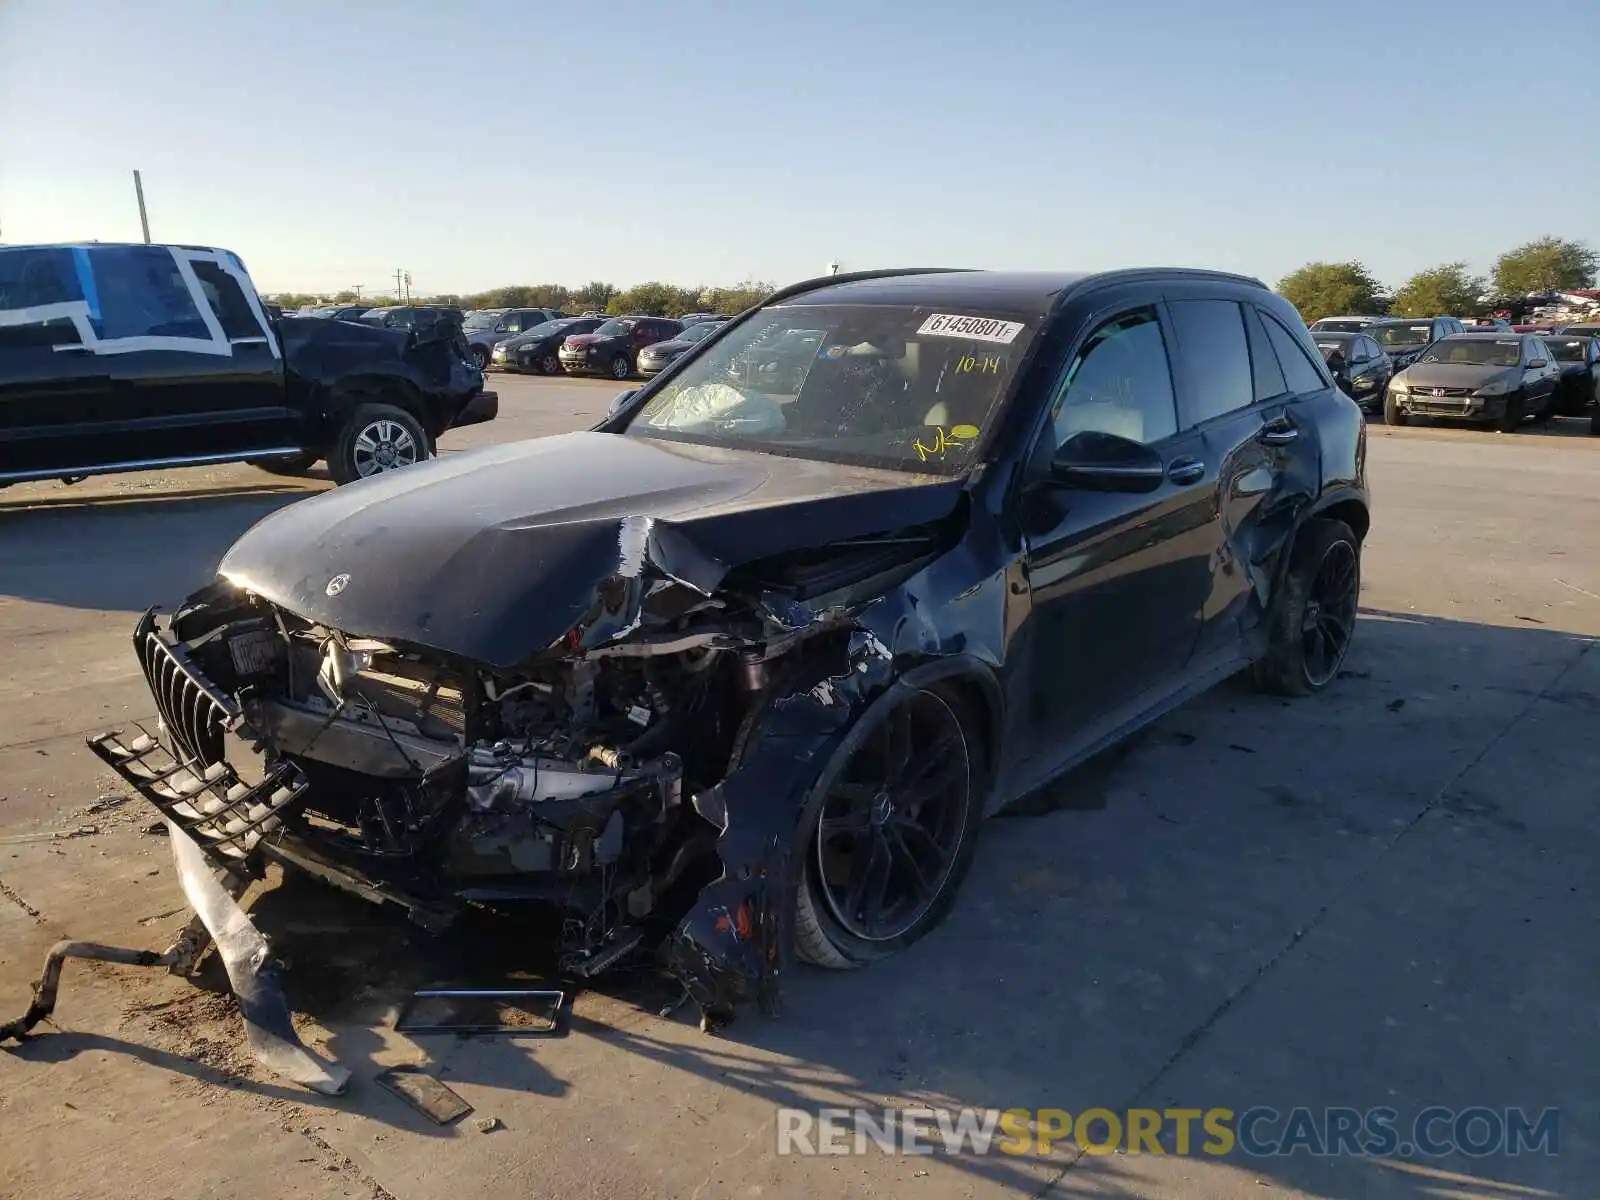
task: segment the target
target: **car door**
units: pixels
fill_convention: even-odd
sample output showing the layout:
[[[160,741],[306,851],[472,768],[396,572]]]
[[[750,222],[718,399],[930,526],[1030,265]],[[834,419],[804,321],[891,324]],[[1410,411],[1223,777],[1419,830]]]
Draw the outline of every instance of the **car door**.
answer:
[[[1354,359],[1354,368],[1351,373],[1351,394],[1360,405],[1369,406],[1381,400],[1387,380],[1386,361],[1373,342],[1363,336],[1352,339]]]
[[[88,313],[75,256],[83,252],[62,247],[0,248],[0,481],[44,477],[114,461],[118,451],[115,438],[102,435],[100,428],[110,409],[110,377],[105,360],[84,344],[80,331]]]
[[[281,359],[273,331],[219,253],[152,246],[91,246],[88,253],[97,290],[114,411],[106,429],[117,436],[120,461],[156,463],[215,458],[257,450],[295,449],[300,445],[298,415],[286,406]]]
[[[1180,354],[1179,419],[1200,431],[1217,512],[1209,593],[1203,603],[1195,669],[1232,662],[1248,652],[1246,640],[1256,624],[1261,600],[1268,594],[1270,554],[1294,519],[1296,503],[1315,490],[1318,464],[1314,426],[1296,412],[1301,390],[1316,392],[1329,388],[1329,381],[1286,327],[1254,305],[1220,297],[1174,298],[1169,302]],[[1293,359],[1278,343],[1295,350]]]
[[[1551,404],[1560,379],[1560,366],[1551,349],[1541,337],[1530,338],[1529,352],[1530,356],[1527,377],[1530,381],[1525,387],[1528,399],[1527,412],[1538,412]]]
[[[1042,444],[1030,457],[1030,481],[1020,503],[1025,573],[1030,600],[1024,748],[1019,760],[1047,764],[1086,731],[1141,707],[1148,694],[1176,686],[1196,642],[1215,538],[1215,482],[1204,466],[1202,433],[1179,429],[1168,333],[1153,295],[1148,302],[1126,304],[1086,322],[1087,335],[1060,365]],[[1106,490],[1060,483],[1048,468],[1051,459],[1073,446],[1100,442],[1138,452],[1147,448],[1155,470],[1147,491]]]

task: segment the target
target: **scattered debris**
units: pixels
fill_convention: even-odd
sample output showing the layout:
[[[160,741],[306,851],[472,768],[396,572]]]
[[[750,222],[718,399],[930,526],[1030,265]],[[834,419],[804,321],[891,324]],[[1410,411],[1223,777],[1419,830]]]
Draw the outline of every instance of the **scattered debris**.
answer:
[[[165,837],[167,834],[167,828],[165,822],[158,820],[151,823],[143,828],[142,832],[148,835]]]
[[[1542,625],[1546,623],[1542,620],[1534,617],[1522,615],[1518,615],[1516,619],[1529,623],[1538,624]]]
[[[491,1133],[500,1130],[504,1128],[503,1123],[496,1117],[484,1117],[475,1122],[476,1127],[480,1133]]]
[[[1234,751],[1251,754],[1257,753],[1252,747],[1240,744],[1230,744],[1228,748]]]
[[[235,900],[244,883],[230,874],[228,884],[217,879],[199,846],[174,825],[169,834],[182,890],[197,916],[165,952],[109,946],[91,942],[61,941],[49,951],[30,1006],[22,1017],[0,1026],[0,1040],[21,1039],[36,1025],[50,1015],[55,1006],[62,968],[67,958],[81,958],[143,966],[165,966],[186,971],[209,941],[216,945],[245,1022],[247,1043],[258,1061],[272,1071],[325,1095],[342,1094],[351,1073],[337,1064],[325,1064],[305,1047],[294,1028],[267,943]]]
[[[35,923],[42,923],[43,919],[40,911],[23,899],[21,895],[0,880],[0,897],[12,902],[31,918]]]
[[[1386,707],[1389,712],[1398,712],[1402,710],[1406,703],[1405,698],[1396,698],[1388,703]]]
[[[547,1035],[557,1032],[559,1016],[565,1004],[566,992],[555,989],[502,988],[427,988],[414,991],[397,1016],[395,1026],[396,1032],[429,1033]]]
[[[474,1111],[473,1107],[435,1077],[417,1067],[395,1067],[380,1073],[376,1078],[378,1084],[438,1124],[447,1125]]]
[[[132,800],[132,796],[124,794],[106,794],[98,797],[95,802],[87,806],[82,810],[80,815],[88,816],[118,808]]]
[[[63,831],[57,831],[53,836],[58,840],[63,840],[97,835],[100,831],[99,825],[81,825],[71,830]]]

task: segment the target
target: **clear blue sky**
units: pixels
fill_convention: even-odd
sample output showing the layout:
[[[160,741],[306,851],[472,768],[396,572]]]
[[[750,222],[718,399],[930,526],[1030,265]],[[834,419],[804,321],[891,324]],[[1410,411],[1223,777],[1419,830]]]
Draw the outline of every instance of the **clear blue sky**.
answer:
[[[1375,2],[987,0],[701,0],[451,4],[441,0],[0,0],[0,240],[138,239],[130,169],[142,168],[155,239],[220,244],[240,252],[264,290],[384,286],[396,265],[410,268],[416,291],[469,291],[512,282],[789,280],[820,273],[835,258],[849,269],[893,264],[1092,268],[1134,264],[1213,265],[1274,279],[1308,259],[1361,258],[1385,282],[1458,257],[1484,272],[1499,251],[1546,232],[1600,244],[1600,0],[1553,0],[1526,12],[1486,0]]]

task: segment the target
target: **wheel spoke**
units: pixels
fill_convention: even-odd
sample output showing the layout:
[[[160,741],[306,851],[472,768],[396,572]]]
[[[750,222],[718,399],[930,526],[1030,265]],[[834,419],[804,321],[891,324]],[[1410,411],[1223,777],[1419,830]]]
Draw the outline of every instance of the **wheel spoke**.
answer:
[[[847,838],[856,840],[872,831],[871,816],[866,812],[852,811],[843,815],[823,818],[820,823],[820,834],[826,841],[838,838]]]
[[[886,828],[892,852],[896,860],[906,865],[915,879],[919,898],[925,898],[932,894],[933,884],[925,874],[914,853],[906,841],[900,826],[892,821]]]
[[[909,847],[913,841],[922,847],[924,851],[932,856],[935,865],[942,870],[949,856],[945,849],[929,830],[919,822],[903,815],[897,814],[890,820],[890,825],[904,844]]]
[[[880,860],[887,857],[885,845],[881,838],[875,836],[870,839],[866,862],[860,868],[851,883],[845,900],[845,910],[854,920],[861,920],[868,886],[874,874],[874,869]]]
[[[357,453],[371,455],[376,453],[378,447],[377,442],[372,435],[372,429],[363,430],[357,438],[354,445]]]

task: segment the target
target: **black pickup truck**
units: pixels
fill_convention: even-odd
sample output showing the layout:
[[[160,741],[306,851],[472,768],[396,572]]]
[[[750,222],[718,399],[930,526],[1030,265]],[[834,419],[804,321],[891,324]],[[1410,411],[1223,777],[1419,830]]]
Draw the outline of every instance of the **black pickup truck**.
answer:
[[[428,326],[403,331],[344,321],[281,319],[269,316],[239,257],[226,250],[197,246],[94,243],[82,245],[0,246],[0,484],[242,460],[279,474],[301,473],[323,458],[340,484],[430,457],[441,432],[496,417],[499,397],[485,388],[458,323],[444,318]]]

